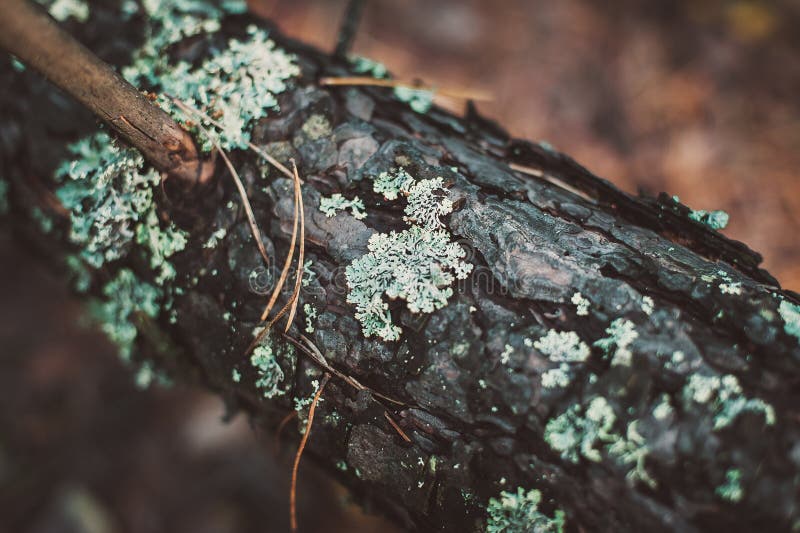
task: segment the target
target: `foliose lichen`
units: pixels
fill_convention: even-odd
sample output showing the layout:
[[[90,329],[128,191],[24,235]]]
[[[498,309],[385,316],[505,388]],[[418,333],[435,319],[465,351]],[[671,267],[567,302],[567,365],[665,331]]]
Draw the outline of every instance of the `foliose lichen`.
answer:
[[[724,483],[716,487],[715,492],[719,497],[730,502],[737,503],[741,501],[744,495],[744,491],[741,484],[742,473],[741,470],[734,468],[726,470]]]
[[[625,438],[615,431],[616,414],[607,400],[602,397],[594,397],[585,408],[580,405],[573,405],[560,415],[549,420],[545,428],[544,438],[550,447],[559,453],[562,459],[575,463],[582,457],[594,462],[602,461],[602,450],[627,469],[626,478],[632,481],[642,481],[651,486],[655,486],[655,481],[645,469],[645,460],[649,452],[645,439],[638,433],[636,420],[628,424]]]
[[[415,180],[404,168],[394,168],[390,170],[381,172],[373,181],[373,188],[376,193],[383,194],[384,198],[388,200],[396,200],[400,194],[407,195]]]
[[[366,217],[365,207],[363,202],[357,195],[352,199],[348,199],[339,193],[335,193],[329,197],[322,197],[320,201],[320,211],[328,217],[333,217],[340,211],[349,209],[353,217],[360,220]]]
[[[137,150],[117,146],[104,131],[80,140],[68,148],[75,158],[62,164],[56,171],[56,179],[62,182],[56,193],[63,206],[70,211],[70,241],[80,246],[80,254],[89,266],[97,268],[108,262],[120,259],[127,255],[137,242],[144,249],[154,270],[158,272],[157,280],[160,284],[174,277],[175,271],[168,259],[186,247],[187,234],[170,223],[162,223],[157,216],[153,192],[160,179],[157,171],[145,167],[144,159]]]
[[[527,491],[520,486],[516,492],[501,491],[499,498],[490,498],[487,509],[486,533],[563,533],[565,522],[565,514],[561,509],[556,509],[552,517],[546,515],[537,509],[542,499],[541,492],[535,489]]]
[[[284,373],[278,361],[271,342],[268,340],[254,349],[250,359],[251,365],[256,370],[257,377],[255,384],[265,398],[270,399],[285,393],[285,390],[281,389],[280,386],[284,378]]]
[[[712,211],[698,210],[694,210],[689,213],[689,218],[696,221],[704,224],[714,230],[720,230],[725,228],[729,221],[729,215],[724,211],[718,210]]]
[[[159,315],[163,293],[159,288],[142,281],[129,269],[121,269],[114,278],[103,287],[102,292],[105,299],[90,301],[89,310],[91,315],[100,325],[101,330],[106,334],[108,338],[118,346],[120,355],[124,361],[130,361],[137,334],[136,318],[139,313],[154,320]]]
[[[317,312],[315,308],[310,303],[305,303],[303,307],[304,312],[305,316],[305,321],[306,325],[305,330],[308,333],[314,333],[315,329],[314,322],[317,317]]]
[[[393,89],[395,97],[401,101],[409,104],[412,110],[418,113],[423,114],[430,110],[433,104],[434,92],[426,89],[415,89],[410,87],[398,86]]]
[[[453,293],[452,284],[456,278],[464,280],[472,269],[472,265],[462,260],[466,254],[462,247],[452,241],[449,232],[441,227],[440,217],[452,211],[452,204],[446,196],[437,193],[443,191],[441,178],[409,184],[409,202],[405,210],[405,220],[413,224],[410,228],[399,232],[392,231],[388,234],[374,233],[368,241],[368,253],[352,262],[345,271],[349,290],[346,301],[356,306],[356,318],[361,322],[363,334],[367,337],[376,335],[387,341],[399,340],[401,329],[394,324],[385,297],[405,300],[411,313],[429,313],[444,306]]]
[[[36,0],[47,9],[50,15],[58,21],[63,22],[70,18],[72,18],[82,23],[88,20],[90,12],[89,6],[85,0]]]
[[[0,215],[6,214],[9,209],[8,194],[9,187],[8,182],[0,178]]]
[[[748,411],[763,414],[767,425],[773,425],[775,421],[775,411],[771,405],[758,398],[748,398],[744,395],[737,378],[733,375],[717,376],[708,376],[700,374],[693,374],[689,378],[683,390],[684,401],[707,405],[712,413],[714,418],[713,430],[718,430],[728,426],[742,413]]]
[[[796,337],[800,342],[800,305],[797,305],[785,300],[780,303],[778,311],[784,322],[784,330],[787,334]]]
[[[546,388],[562,388],[568,386],[571,380],[570,375],[570,363],[583,362],[590,356],[590,348],[579,337],[576,332],[549,330],[546,335],[533,342],[533,346],[541,353],[547,356],[553,362],[560,363],[558,367],[545,371],[541,377],[541,385]]]
[[[579,291],[572,295],[571,301],[576,307],[576,314],[579,316],[586,316],[589,314],[588,310],[590,306],[590,301],[583,296]]]
[[[635,330],[635,325],[629,320],[623,318],[619,318],[614,320],[606,330],[607,337],[595,341],[594,345],[602,349],[611,359],[612,366],[627,366],[631,365],[632,353],[629,346],[638,338],[638,334]]]

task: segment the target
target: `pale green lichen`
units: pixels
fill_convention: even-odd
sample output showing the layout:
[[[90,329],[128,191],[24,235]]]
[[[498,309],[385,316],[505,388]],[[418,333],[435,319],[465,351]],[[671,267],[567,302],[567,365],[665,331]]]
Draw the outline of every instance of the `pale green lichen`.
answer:
[[[653,412],[653,417],[657,420],[663,421],[669,418],[673,414],[674,410],[670,403],[669,395],[665,394],[662,394],[659,403],[654,407]]]
[[[340,211],[349,209],[353,217],[359,220],[363,219],[367,216],[365,210],[364,202],[357,196],[352,199],[348,199],[339,193],[335,193],[329,197],[322,197],[320,201],[319,210],[328,217],[333,217]]]
[[[780,303],[778,311],[784,322],[784,330],[787,334],[796,337],[800,342],[800,305],[797,305],[785,300]]]
[[[89,17],[90,11],[88,3],[84,0],[55,0],[51,1],[43,0],[36,0],[41,4],[46,7],[51,16],[58,21],[63,22],[70,18],[72,18],[82,23],[87,21]]]
[[[43,233],[49,233],[53,228],[53,220],[47,215],[38,207],[34,206],[31,210],[31,216],[38,226]]]
[[[107,262],[120,259],[128,254],[135,242],[147,252],[151,266],[158,274],[156,279],[159,284],[175,277],[175,272],[168,258],[186,247],[187,234],[170,223],[161,223],[157,215],[153,195],[154,188],[161,180],[156,170],[145,169],[143,157],[135,150],[117,146],[106,133],[101,132],[70,145],[74,159],[61,165],[56,173],[56,178],[64,183],[55,191],[63,206],[70,211],[71,230],[69,237],[72,242],[81,246],[81,256],[90,266],[98,268]]]
[[[723,294],[736,295],[742,295],[742,283],[738,282],[734,282],[732,283],[726,283],[720,284],[719,289]]]
[[[0,178],[0,215],[6,214],[9,209],[8,194],[9,187],[8,182]]]
[[[649,316],[653,314],[654,308],[654,301],[651,297],[647,296],[643,296],[641,306],[642,312]]]
[[[351,63],[354,72],[362,74],[367,74],[375,78],[386,78],[388,75],[388,70],[383,64],[374,60],[360,56],[351,56],[348,58]]]
[[[760,399],[746,398],[737,379],[734,375],[716,376],[707,376],[699,374],[693,374],[689,378],[683,391],[685,401],[708,405],[714,417],[713,430],[721,429],[730,425],[738,415],[746,411],[754,412],[763,414],[767,425],[773,425],[775,421],[774,407]]]
[[[744,491],[741,485],[741,481],[742,475],[741,470],[733,468],[727,470],[725,476],[725,483],[716,487],[715,492],[719,497],[730,502],[737,503],[741,501],[744,495]]]
[[[302,126],[301,130],[310,141],[318,140],[322,138],[330,136],[332,130],[328,118],[320,114],[312,114]]]
[[[439,218],[452,212],[453,206],[452,202],[446,197],[447,191],[444,187],[443,178],[438,178],[421,180],[411,185],[408,191],[407,204],[404,219],[408,224],[415,224],[430,229],[436,229],[444,226]]]
[[[576,307],[576,314],[579,316],[586,316],[589,314],[588,310],[590,306],[590,301],[583,296],[579,291],[572,295],[571,301]]]
[[[284,377],[284,372],[279,364],[271,343],[269,341],[258,346],[254,349],[250,359],[251,365],[255,370],[258,377],[255,382],[255,386],[259,389],[264,397],[270,399],[285,393],[280,387]]]
[[[619,318],[614,320],[606,330],[607,337],[595,341],[594,345],[602,349],[611,359],[612,366],[630,366],[632,358],[632,352],[630,349],[631,344],[638,338],[638,334],[635,330],[635,326],[630,320]],[[612,353],[612,346],[614,349]]]
[[[155,367],[151,361],[144,361],[139,366],[134,377],[134,383],[136,387],[143,390],[148,388],[154,384],[164,387],[172,386],[173,383],[171,378]]]
[[[387,341],[398,340],[402,329],[393,324],[385,297],[405,300],[411,313],[429,313],[444,306],[453,293],[452,284],[456,278],[464,280],[472,269],[472,265],[461,260],[467,255],[462,247],[451,241],[451,235],[444,229],[440,229],[441,223],[439,217],[452,211],[452,204],[446,196],[437,194],[440,190],[444,192],[440,178],[413,183],[413,177],[409,185],[410,204],[405,209],[406,221],[415,222],[409,229],[387,234],[373,233],[368,242],[368,253],[352,262],[345,271],[349,289],[347,301],[356,305],[356,318],[361,322],[363,334],[367,337],[376,335]]]
[[[276,95],[286,90],[290,79],[299,75],[300,70],[293,56],[277,48],[265,31],[252,26],[248,27],[246,40],[231,39],[225,48],[212,48],[212,55],[198,66],[183,61],[171,65],[165,49],[187,37],[212,34],[219,30],[221,17],[228,13],[238,13],[247,9],[243,2],[225,2],[217,4],[192,0],[173,0],[162,2],[148,0],[144,5],[148,21],[146,42],[135,52],[133,64],[123,70],[123,76],[136,86],[146,86],[159,94],[159,104],[176,116],[196,122],[198,117],[193,114],[186,116],[174,105],[170,97],[174,97],[216,119],[219,127],[210,128],[208,134],[225,149],[246,148],[252,123],[278,107]],[[202,131],[198,133],[203,142],[203,149],[209,150],[213,144]]]
[[[550,360],[561,364],[557,368],[546,370],[541,377],[541,385],[546,388],[562,388],[568,386],[571,380],[569,363],[583,362],[590,356],[590,349],[579,337],[577,333],[568,331],[559,332],[555,330],[549,330],[546,335],[531,344],[540,352],[547,356]]]
[[[157,273],[156,282],[162,285],[165,281],[174,279],[176,272],[173,266],[168,260],[171,256],[184,249],[188,241],[187,233],[171,224],[162,230],[155,211],[150,211],[146,220],[137,226],[136,236],[137,242],[149,250],[150,265]]]
[[[590,356],[590,348],[580,338],[577,333],[570,331],[563,331],[549,330],[544,336],[534,342],[533,345],[538,351],[547,356],[554,362],[564,362],[568,363],[585,361]]]
[[[618,436],[613,431],[613,427],[616,417],[610,405],[604,397],[595,397],[585,409],[579,405],[574,405],[560,415],[548,421],[545,429],[544,438],[551,448],[560,453],[561,458],[576,464],[582,456],[591,461],[598,462],[603,458],[596,446],[616,440]]]
[[[306,303],[303,307],[304,312],[305,316],[305,321],[306,325],[305,330],[308,333],[314,333],[315,330],[314,325],[314,321],[317,317],[317,312],[315,308],[310,304]]]
[[[692,210],[689,214],[689,218],[696,221],[704,224],[714,230],[720,230],[725,228],[729,221],[729,216],[725,211],[717,210],[713,211],[697,210]]]
[[[75,255],[68,255],[65,260],[66,265],[72,275],[72,282],[75,290],[80,293],[85,293],[90,287],[92,279],[90,272],[81,258]]]
[[[400,194],[406,195],[415,182],[414,178],[403,168],[394,168],[389,171],[381,172],[373,181],[373,188],[376,193],[381,194],[388,200],[396,200]]]
[[[586,408],[578,405],[574,405],[557,417],[550,419],[545,428],[544,438],[550,447],[561,454],[562,459],[575,463],[582,457],[594,462],[599,462],[602,458],[601,452],[605,450],[607,454],[628,469],[626,476],[631,481],[641,481],[655,487],[656,482],[645,469],[645,460],[649,450],[643,437],[638,433],[636,421],[629,423],[625,438],[613,430],[616,418],[613,408],[604,397],[594,397]]]
[[[138,279],[136,275],[129,269],[121,269],[114,278],[103,287],[102,292],[105,299],[92,301],[89,307],[91,315],[100,325],[101,330],[119,347],[120,356],[125,360],[130,360],[137,333],[136,317],[139,313],[154,319],[159,315],[162,292],[156,287]]]
[[[242,376],[239,370],[235,368],[233,368],[231,373],[231,377],[232,381],[236,383],[240,383],[241,381]]]
[[[501,364],[505,365],[509,363],[511,356],[514,352],[514,348],[510,344],[506,344],[502,353],[501,352],[500,360]]]
[[[565,525],[565,513],[559,509],[555,509],[553,517],[548,516],[537,509],[542,499],[540,491],[534,489],[527,491],[520,486],[516,492],[501,492],[499,498],[490,498],[487,508],[487,517],[486,533],[562,533]]]
[[[227,234],[227,230],[224,228],[219,228],[218,230],[214,231],[203,245],[204,248],[209,249],[215,248],[219,243]]]
[[[412,110],[418,113],[423,114],[430,110],[433,104],[434,91],[423,89],[416,89],[404,86],[396,86],[393,91],[396,98],[403,102],[408,103]]]
[[[106,262],[119,259],[125,255],[134,241],[137,223],[145,218],[153,209],[153,188],[159,181],[158,173],[151,169],[144,170],[144,160],[137,151],[117,146],[106,133],[101,132],[76,142],[68,148],[75,158],[61,165],[56,172],[56,178],[64,183],[55,191],[63,206],[70,211],[71,225],[70,240],[82,248],[81,255],[92,267],[100,267]]]

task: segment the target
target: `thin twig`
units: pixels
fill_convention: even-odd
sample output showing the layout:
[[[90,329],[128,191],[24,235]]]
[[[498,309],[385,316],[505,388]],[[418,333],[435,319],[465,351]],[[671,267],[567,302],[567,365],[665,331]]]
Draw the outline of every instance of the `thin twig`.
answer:
[[[233,166],[229,158],[218,142],[201,123],[196,124],[211,142],[224,161],[234,181],[242,201],[257,246],[267,265],[269,265],[269,259],[261,237],[261,233],[258,227],[250,202],[243,184],[237,172]],[[174,97],[168,97],[181,109],[186,112],[192,113],[203,114]]]
[[[545,173],[539,169],[513,163],[509,163],[509,167],[513,170],[524,174],[534,176],[542,179],[558,187],[568,191],[592,203],[597,203],[596,199],[585,192],[567,183],[560,179]]]
[[[311,431],[316,407],[325,387],[330,379],[330,374],[326,373],[323,378],[310,406],[305,431],[297,451],[294,462],[292,471],[290,493],[290,519],[291,529],[293,532],[297,531],[296,504],[296,489],[297,477],[300,460],[310,435]]]
[[[397,80],[381,79],[365,76],[366,77],[355,76],[353,77],[325,77],[320,79],[319,83],[323,86],[367,86],[388,87],[392,88],[401,87],[422,91],[428,91],[443,96],[465,100],[482,101],[492,101],[492,96],[488,93],[484,91],[469,89],[437,88],[437,87],[411,82]]]
[[[292,262],[297,236],[299,220],[299,207],[298,186],[296,180],[294,183],[294,203],[293,226],[292,235],[289,250],[287,254],[281,274],[268,303],[263,312],[260,318],[262,322],[268,317],[282,290],[288,275],[289,270]]]
[[[304,207],[302,195],[302,190],[300,184],[300,179],[294,159],[291,160],[295,180],[297,187],[299,199],[300,240],[299,247],[298,265],[294,291],[291,299],[292,303],[290,312],[284,332],[288,332],[295,316],[300,294],[304,272],[305,242],[304,211]]]
[[[400,427],[394,420],[391,415],[389,415],[388,411],[384,411],[384,417],[388,420],[390,424],[403,439],[408,443],[412,442],[408,436]]]
[[[198,126],[212,143],[214,147],[223,159],[230,173],[239,193],[257,247],[267,266],[269,266],[270,262],[264,245],[262,241],[261,234],[258,226],[244,186],[238,174],[226,153],[219,144],[214,137],[212,137],[206,128],[198,123]]]
[[[345,58],[351,48],[356,35],[363,10],[365,4],[365,0],[350,0],[347,5],[339,31],[337,43],[334,54],[337,58]]]

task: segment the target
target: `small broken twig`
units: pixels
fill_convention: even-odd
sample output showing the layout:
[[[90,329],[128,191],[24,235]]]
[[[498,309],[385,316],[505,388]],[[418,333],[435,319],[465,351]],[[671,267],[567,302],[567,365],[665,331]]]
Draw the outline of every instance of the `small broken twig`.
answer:
[[[349,0],[340,26],[337,43],[334,53],[334,56],[342,59],[346,57],[351,48],[357,32],[365,4],[365,0]]]
[[[290,493],[290,522],[292,532],[297,531],[296,502],[296,489],[297,477],[300,460],[310,435],[316,407],[325,388],[330,378],[330,374],[326,373],[323,378],[310,406],[304,435],[301,440],[294,462],[292,471]]]

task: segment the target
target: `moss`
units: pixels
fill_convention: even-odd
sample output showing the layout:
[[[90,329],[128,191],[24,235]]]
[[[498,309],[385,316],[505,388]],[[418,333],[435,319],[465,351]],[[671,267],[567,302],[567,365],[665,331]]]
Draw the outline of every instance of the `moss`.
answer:
[[[590,301],[583,296],[579,291],[572,295],[571,301],[576,307],[576,314],[579,316],[586,316],[589,314],[588,310],[590,306]]]
[[[596,341],[594,345],[602,349],[611,359],[612,366],[627,366],[631,365],[632,353],[629,346],[638,338],[638,334],[635,330],[635,326],[630,320],[619,318],[612,322],[606,330],[607,337]],[[612,346],[614,349],[612,353]]]
[[[784,330],[787,334],[796,337],[800,342],[800,306],[785,300],[780,303],[778,311],[784,322]]]
[[[729,216],[725,211],[717,210],[709,212],[704,210],[694,210],[689,213],[689,218],[706,225],[713,230],[720,230],[725,228],[729,221]]]
[[[362,200],[357,196],[350,200],[337,193],[336,193],[329,197],[322,197],[320,203],[319,210],[328,217],[332,217],[336,215],[338,211],[349,209],[353,217],[360,220],[366,217],[365,208]]]
[[[730,469],[726,471],[724,483],[715,488],[715,492],[721,499],[736,503],[740,502],[744,495],[744,491],[741,485],[742,472],[738,469]]]
[[[151,318],[156,318],[159,314],[163,294],[159,288],[142,281],[129,269],[121,269],[113,280],[109,281],[102,289],[104,299],[91,302],[89,309],[92,316],[100,325],[101,330],[118,346],[120,355],[125,361],[130,360],[137,335],[136,318],[139,313]]]
[[[534,489],[526,491],[523,487],[519,487],[516,492],[501,492],[499,498],[491,498],[487,507],[487,517],[486,529],[487,533],[560,533],[564,530],[565,518],[565,513],[559,509],[555,510],[553,518],[539,511],[538,507],[541,501],[541,492]]]
[[[684,401],[702,404],[707,404],[714,418],[713,430],[721,429],[731,425],[738,415],[746,411],[762,413],[768,426],[775,423],[775,415],[774,408],[762,400],[748,398],[744,395],[736,377],[732,375],[718,376],[707,376],[699,374],[693,374],[689,378],[683,390]]]

